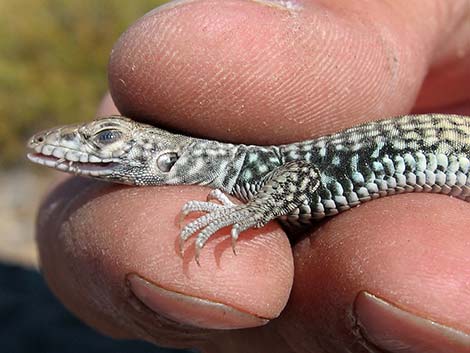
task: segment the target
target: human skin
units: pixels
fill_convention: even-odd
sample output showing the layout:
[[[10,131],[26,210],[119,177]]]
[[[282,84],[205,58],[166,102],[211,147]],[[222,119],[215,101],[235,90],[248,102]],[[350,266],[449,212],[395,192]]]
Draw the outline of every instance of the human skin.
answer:
[[[274,221],[264,228],[243,232],[237,244],[238,256],[232,255],[226,229],[210,240],[201,253],[200,268],[195,262],[190,240],[183,257],[178,256],[178,212],[186,200],[204,200],[209,190],[198,186],[183,186],[134,188],[72,177],[56,187],[45,200],[39,212],[37,236],[43,273],[52,290],[72,311],[100,331],[118,338],[139,338],[171,347],[196,347],[205,352],[416,352],[466,352],[470,351],[470,204],[443,195],[409,194],[378,199],[320,223],[290,243],[281,227]],[[433,111],[470,115],[470,1],[310,1],[288,2],[195,0],[168,4],[142,17],[116,42],[109,64],[110,95],[105,98],[98,115],[116,113],[195,136],[239,143],[276,144],[314,138],[363,122],[407,113]]]

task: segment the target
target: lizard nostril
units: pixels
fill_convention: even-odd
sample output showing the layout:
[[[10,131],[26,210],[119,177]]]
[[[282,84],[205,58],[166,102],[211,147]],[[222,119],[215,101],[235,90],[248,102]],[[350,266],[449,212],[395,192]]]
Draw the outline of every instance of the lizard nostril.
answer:
[[[40,137],[37,137],[36,141],[40,143],[44,142],[44,137],[42,136],[38,136]]]

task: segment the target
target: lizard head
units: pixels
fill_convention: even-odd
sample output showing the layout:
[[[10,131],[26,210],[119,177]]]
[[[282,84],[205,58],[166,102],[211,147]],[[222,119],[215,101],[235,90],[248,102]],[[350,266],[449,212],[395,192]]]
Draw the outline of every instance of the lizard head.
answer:
[[[68,125],[41,132],[33,136],[27,146],[35,152],[28,154],[29,159],[33,162],[70,173],[134,185],[155,185],[168,184],[171,177],[171,169],[192,139],[181,135],[173,134],[149,125],[143,124],[121,116],[112,116],[102,118],[80,125]]]

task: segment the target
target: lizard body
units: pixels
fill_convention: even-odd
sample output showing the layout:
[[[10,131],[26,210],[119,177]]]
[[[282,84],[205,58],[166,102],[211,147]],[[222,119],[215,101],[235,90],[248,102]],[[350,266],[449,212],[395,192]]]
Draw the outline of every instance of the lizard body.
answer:
[[[208,196],[208,201],[189,201],[182,207],[182,216],[195,211],[206,214],[184,226],[180,235],[181,243],[196,233],[196,257],[210,236],[223,227],[230,226],[233,245],[241,232],[252,227],[260,227],[275,218],[295,224],[307,224],[315,220],[334,215],[375,198],[406,192],[430,192],[447,194],[470,201],[470,117],[438,114],[410,115],[367,123],[326,136],[302,142],[276,146],[236,145],[175,134],[119,116],[104,117],[85,124],[64,126],[39,133],[31,138],[28,146],[36,152],[27,155],[31,161],[63,171],[110,181],[134,185],[162,185],[193,184],[206,185],[214,189]],[[246,203],[239,205],[233,204],[223,193],[232,194]]]

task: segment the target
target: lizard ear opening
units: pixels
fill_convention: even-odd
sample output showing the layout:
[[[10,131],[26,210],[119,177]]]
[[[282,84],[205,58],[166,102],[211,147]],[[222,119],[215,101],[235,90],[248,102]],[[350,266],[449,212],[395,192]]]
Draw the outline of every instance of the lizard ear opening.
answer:
[[[163,154],[158,157],[157,162],[157,166],[161,172],[169,172],[172,167],[176,162],[178,158],[178,155],[174,152],[169,152]]]

